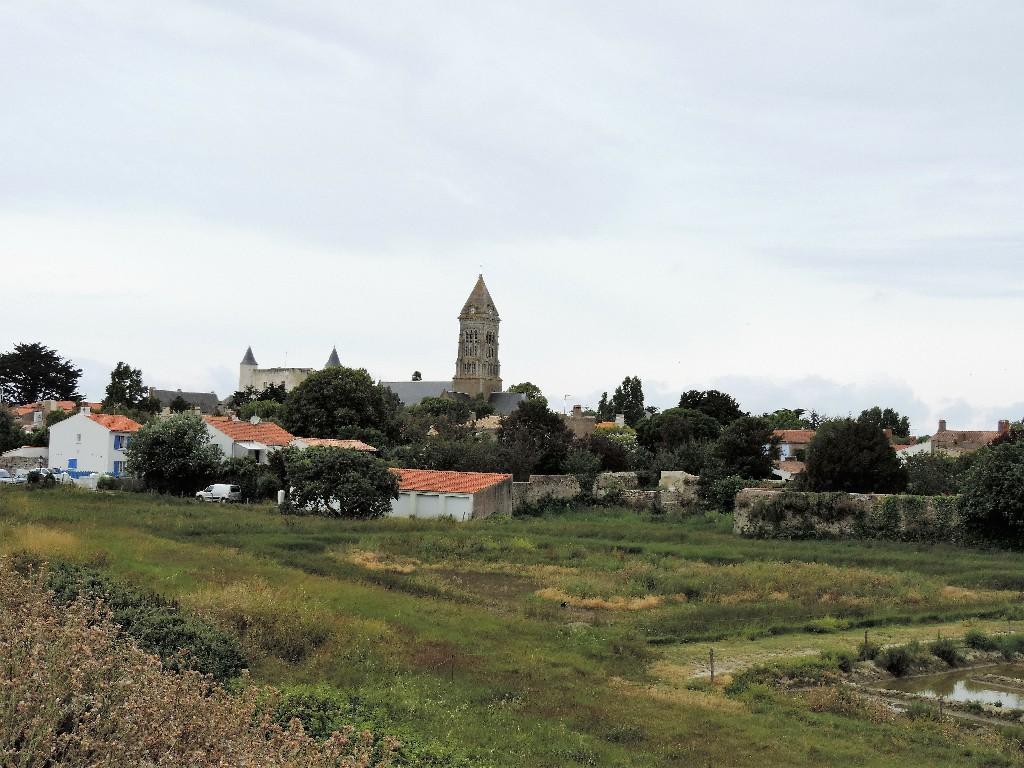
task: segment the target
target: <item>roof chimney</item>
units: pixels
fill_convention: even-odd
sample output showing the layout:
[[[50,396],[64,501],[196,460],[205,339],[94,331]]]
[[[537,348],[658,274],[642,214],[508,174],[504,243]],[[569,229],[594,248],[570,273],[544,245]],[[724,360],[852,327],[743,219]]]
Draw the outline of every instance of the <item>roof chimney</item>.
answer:
[[[615,415],[614,422],[617,426],[621,427],[625,426],[625,418],[624,414],[618,413]]]
[[[572,411],[572,418],[582,418],[582,406],[578,404],[573,406]]]
[[[1009,432],[1010,428],[1010,420],[999,420],[997,426],[997,431],[1001,434],[1005,434]]]
[[[942,419],[938,421],[938,432],[943,432],[947,431],[947,424],[946,420]]]

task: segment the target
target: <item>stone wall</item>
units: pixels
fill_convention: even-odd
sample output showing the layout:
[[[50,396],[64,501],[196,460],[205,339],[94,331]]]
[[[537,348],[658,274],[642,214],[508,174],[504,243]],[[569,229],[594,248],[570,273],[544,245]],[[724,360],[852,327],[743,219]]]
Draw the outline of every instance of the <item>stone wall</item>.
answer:
[[[595,499],[613,498],[628,507],[640,509],[660,508],[670,510],[690,506],[695,503],[697,477],[681,472],[663,472],[658,489],[640,489],[637,474],[633,472],[600,473],[595,480],[592,492]],[[512,486],[512,510],[548,501],[566,501],[580,498],[582,491],[578,478],[572,475],[531,475],[529,482],[515,482]]]
[[[938,542],[959,542],[963,537],[956,497],[944,496],[927,497],[903,495],[829,493],[803,493],[757,488],[748,488],[737,492],[734,516],[734,534],[759,538],[875,538],[906,541]]]
[[[578,479],[573,475],[531,475],[528,482],[513,482],[513,494],[512,498],[513,510],[517,509],[525,505],[532,505],[547,501],[573,500],[581,494],[581,489]]]

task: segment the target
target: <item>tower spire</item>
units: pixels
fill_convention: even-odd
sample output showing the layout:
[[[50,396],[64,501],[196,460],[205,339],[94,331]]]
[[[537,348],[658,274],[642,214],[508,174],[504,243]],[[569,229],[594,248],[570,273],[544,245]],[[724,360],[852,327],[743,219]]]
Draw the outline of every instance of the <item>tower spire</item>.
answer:
[[[481,273],[459,315],[460,332],[455,375],[453,379],[453,391],[485,398],[501,390],[500,365],[498,357],[498,334],[500,317]]]
[[[334,346],[326,363],[324,368],[336,367],[340,367],[341,365],[339,357],[337,351],[336,346]]]
[[[248,346],[244,356],[240,364],[243,365],[247,365],[256,366],[257,362],[254,356],[252,351],[251,346]]]

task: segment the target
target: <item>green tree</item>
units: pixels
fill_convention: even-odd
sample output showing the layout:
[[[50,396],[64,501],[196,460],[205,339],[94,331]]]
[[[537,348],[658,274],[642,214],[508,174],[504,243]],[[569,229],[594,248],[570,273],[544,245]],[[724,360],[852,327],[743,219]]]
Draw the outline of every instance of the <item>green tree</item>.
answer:
[[[16,404],[27,404],[47,399],[62,400],[82,400],[77,388],[82,371],[63,358],[56,352],[39,343],[16,344],[12,351],[0,355],[0,401]]]
[[[24,431],[22,423],[15,416],[7,407],[0,405],[0,453],[9,450],[20,447],[28,443],[28,437]]]
[[[149,422],[131,437],[126,453],[128,474],[141,478],[149,488],[163,493],[186,494],[198,491],[216,476],[222,457],[221,449],[212,444],[205,424],[199,416],[192,414],[174,414],[165,418]]]
[[[184,399],[182,395],[177,395],[169,404],[169,410],[174,413],[180,413],[185,412],[191,409],[191,405],[188,401]]]
[[[769,420],[760,417],[742,416],[726,426],[712,447],[712,454],[721,464],[722,470],[725,474],[750,479],[760,479],[773,477],[773,462],[778,456],[777,439],[772,435],[773,429]]]
[[[417,370],[413,372],[411,380],[414,382],[420,381],[422,380],[422,376],[421,372]]]
[[[576,477],[584,494],[589,494],[592,490],[596,479],[602,468],[601,458],[592,453],[582,445],[577,443],[568,450],[562,464],[561,470],[563,474],[570,474]]]
[[[598,421],[609,421],[613,420],[615,415],[613,407],[608,397],[608,393],[606,391],[601,394],[596,411],[596,414]]]
[[[882,409],[876,406],[865,410],[859,415],[858,420],[874,426],[880,429],[890,429],[896,437],[909,437],[910,427],[909,418],[901,415],[893,409],[889,408]]]
[[[558,474],[572,439],[572,435],[559,415],[550,411],[544,399],[526,400],[511,414],[503,420],[497,434],[497,439],[506,456],[506,460],[516,477],[523,480],[531,473]]]
[[[905,466],[908,474],[907,493],[915,495],[949,495],[959,493],[964,476],[973,463],[976,454],[967,454],[956,457],[940,453],[918,453],[907,458]]]
[[[239,486],[243,501],[258,501],[274,498],[279,488],[283,487],[269,466],[257,463],[255,459],[232,457],[225,460],[219,464],[214,481]]]
[[[280,419],[284,405],[275,400],[256,400],[244,404],[238,411],[238,418],[247,421],[256,416],[263,420],[275,420]]]
[[[283,404],[286,400],[288,394],[284,384],[269,383],[260,389],[250,385],[241,390],[234,392],[228,400],[228,405],[237,410],[247,403],[258,401],[275,401]]]
[[[960,497],[960,509],[966,531],[979,539],[1019,547],[1024,545],[1024,441],[1005,443],[978,451],[972,467],[963,477],[963,487]]]
[[[808,448],[804,475],[808,491],[836,491],[870,493],[900,493],[906,488],[908,473],[880,428],[868,422],[846,418],[825,422],[817,431]]]
[[[400,467],[456,471],[491,472],[510,472],[504,453],[494,437],[490,435],[475,436],[467,434],[459,436],[448,436],[442,435],[426,440],[401,446],[394,450],[392,457],[395,463]]]
[[[815,427],[810,418],[804,418],[805,410],[800,408],[796,409],[780,409],[770,413],[763,414],[762,418],[766,419],[773,430],[811,429]]]
[[[531,382],[527,381],[513,385],[507,388],[506,392],[524,394],[528,400],[539,399],[544,399],[543,393],[539,387]]]
[[[695,390],[690,390],[683,393],[680,398],[679,407],[699,411],[715,419],[724,426],[745,415],[738,403],[734,398],[726,393],[716,390],[699,391]]]
[[[673,451],[689,443],[696,442],[708,442],[716,439],[720,434],[721,426],[715,419],[699,411],[683,408],[673,408],[654,415],[640,423],[637,428],[637,442],[648,450],[656,452],[660,450]]]
[[[143,382],[142,371],[132,367],[123,361],[119,361],[111,373],[110,382],[107,386],[103,406],[105,410],[118,408],[127,409],[138,409],[148,397],[148,392]]]
[[[285,449],[284,459],[290,486],[290,497],[295,510],[335,517],[366,519],[381,517],[390,512],[392,500],[398,498],[398,477],[388,469],[385,462],[371,455],[362,452],[330,447],[313,447],[303,450]]]
[[[312,374],[288,394],[281,416],[284,425],[292,434],[309,437],[334,438],[356,434],[370,434],[365,430],[371,430],[389,440],[397,438],[400,432],[399,414],[401,407],[400,399],[389,388],[374,383],[366,370],[336,366]]]
[[[440,434],[451,437],[460,436],[466,429],[465,425],[473,413],[473,403],[462,398],[446,397],[429,397],[422,400],[417,405],[406,408],[404,430],[407,437],[416,440],[423,439],[432,427]]]
[[[631,377],[626,376],[621,385],[615,389],[610,403],[613,414],[623,414],[627,425],[634,427],[645,417],[644,398],[641,380],[637,376]]]

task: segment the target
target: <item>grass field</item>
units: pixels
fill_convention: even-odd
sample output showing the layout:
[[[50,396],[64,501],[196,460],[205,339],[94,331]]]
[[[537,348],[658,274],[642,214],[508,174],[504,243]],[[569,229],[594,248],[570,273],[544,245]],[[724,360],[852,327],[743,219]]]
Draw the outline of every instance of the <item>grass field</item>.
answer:
[[[23,551],[100,566],[117,576],[155,590],[227,627],[243,640],[256,679],[276,684],[324,683],[349,694],[356,714],[383,729],[467,758],[476,766],[766,766],[990,766],[1018,764],[1019,746],[1005,736],[971,732],[950,724],[866,717],[811,705],[805,698],[761,690],[737,697],[691,685],[713,645],[722,672],[772,658],[854,646],[867,626],[877,642],[956,635],[975,625],[990,631],[1021,617],[1024,572],[1019,554],[877,542],[786,542],[737,539],[726,515],[674,518],[603,509],[536,518],[455,522],[392,520],[357,522],[280,516],[267,506],[226,507],[131,494],[0,489],[0,553]]]

